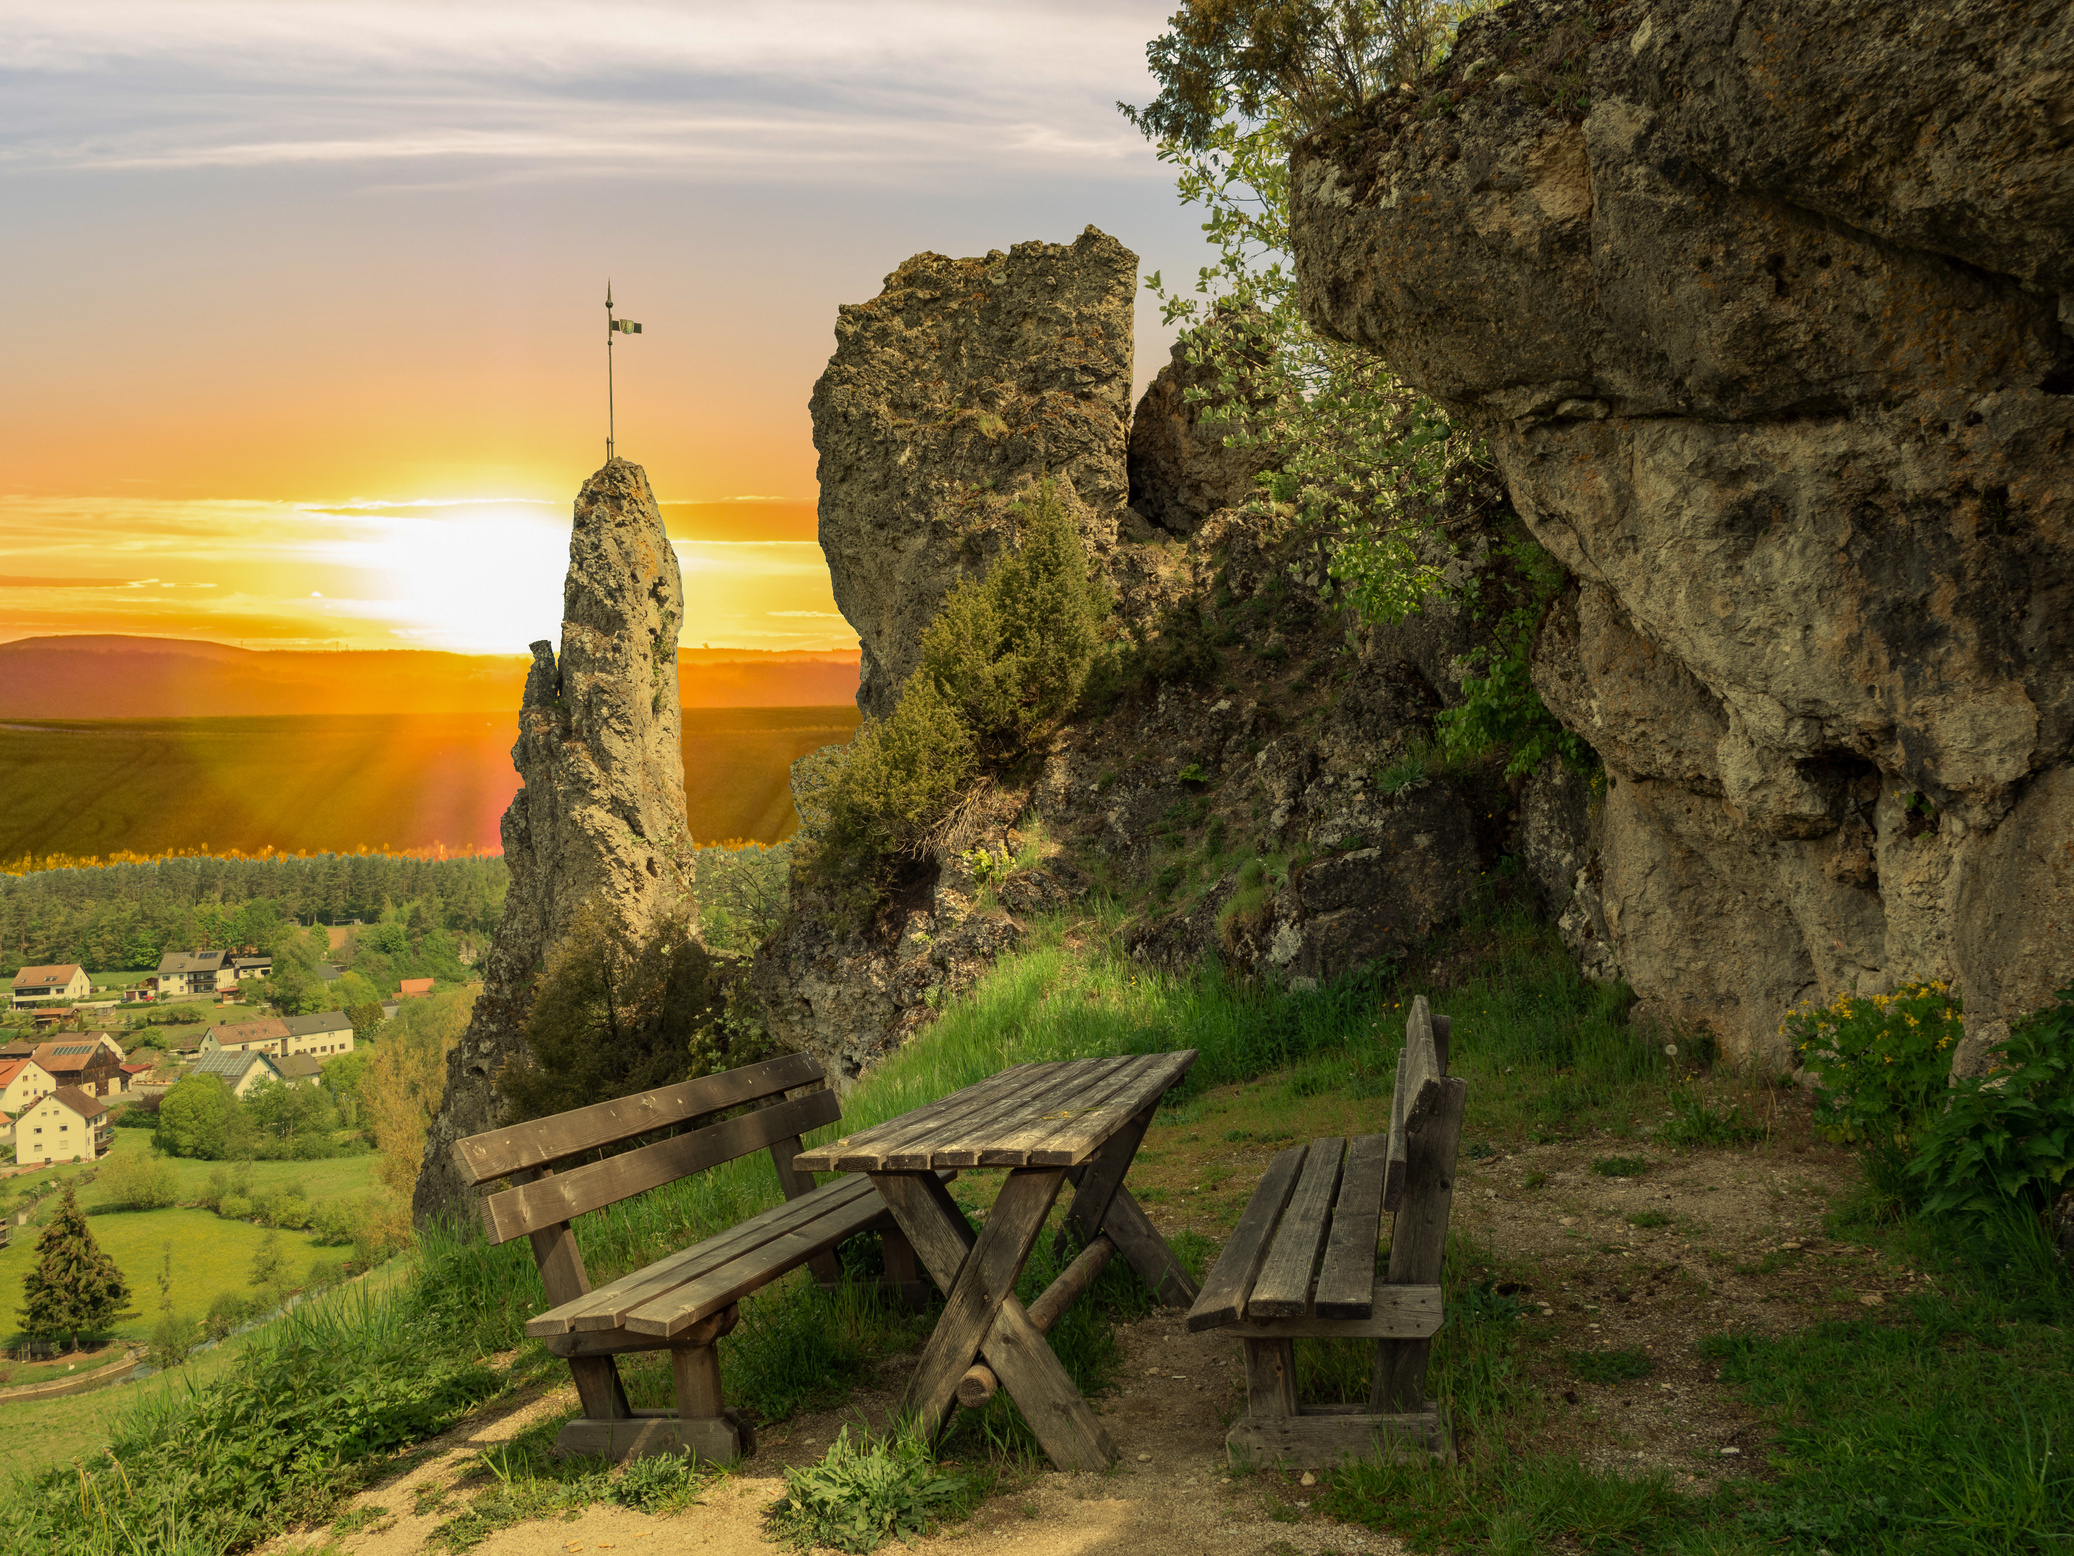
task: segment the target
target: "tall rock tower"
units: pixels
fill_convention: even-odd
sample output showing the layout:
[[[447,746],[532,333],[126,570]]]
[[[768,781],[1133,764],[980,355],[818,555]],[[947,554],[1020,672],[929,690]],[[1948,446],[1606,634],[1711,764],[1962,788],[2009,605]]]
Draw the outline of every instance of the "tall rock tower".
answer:
[[[484,984],[469,1026],[449,1058],[443,1102],[430,1128],[413,1207],[417,1221],[465,1211],[470,1196],[450,1160],[454,1141],[497,1125],[504,1105],[496,1084],[501,1067],[521,1054],[535,976],[578,912],[592,906],[642,935],[666,912],[691,913],[689,838],[683,787],[677,646],[684,608],[679,569],[645,473],[637,464],[615,457],[587,481],[575,502],[559,662],[549,641],[534,642],[512,756],[523,783],[502,819],[501,836],[512,884],[483,972]]]

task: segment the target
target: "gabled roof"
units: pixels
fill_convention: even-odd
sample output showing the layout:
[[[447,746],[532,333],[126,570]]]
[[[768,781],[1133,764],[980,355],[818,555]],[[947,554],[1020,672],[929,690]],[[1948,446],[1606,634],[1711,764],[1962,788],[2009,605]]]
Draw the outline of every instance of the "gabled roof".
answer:
[[[345,1012],[336,1010],[284,1018],[287,1034],[298,1038],[352,1030],[352,1022]]]
[[[40,988],[63,988],[84,970],[79,964],[49,964],[24,967],[14,975],[13,987],[18,993]]]
[[[163,955],[157,969],[160,976],[199,972],[216,972],[222,965],[228,953],[218,950],[197,950],[190,952],[168,952]]]
[[[132,1063],[126,1062],[119,1067],[127,1074],[149,1073],[156,1068],[156,1064],[146,1063]]]
[[[219,1051],[201,1056],[189,1073],[193,1075],[217,1075],[233,1086],[243,1079],[254,1065],[264,1066],[268,1072],[277,1076],[281,1073],[272,1057],[264,1053],[245,1051],[235,1052]]]
[[[0,1089],[12,1083],[17,1074],[28,1064],[32,1062],[32,1058],[24,1056],[0,1059]]]
[[[208,1028],[206,1032],[213,1033],[220,1047],[254,1042],[279,1040],[289,1035],[290,1027],[280,1018],[260,1018],[252,1020],[221,1024]]]
[[[104,1053],[113,1056],[107,1045],[97,1036],[75,1033],[65,1034],[38,1046],[33,1056],[46,1070],[55,1075],[91,1068]]]
[[[276,1059],[273,1064],[284,1081],[319,1076],[322,1070],[321,1064],[314,1056],[299,1054]]]
[[[428,994],[433,990],[434,980],[430,978],[406,979],[400,981],[400,994]]]
[[[104,1103],[80,1088],[72,1086],[64,1086],[57,1089],[41,1101],[58,1101],[83,1119],[91,1120],[108,1111]]]

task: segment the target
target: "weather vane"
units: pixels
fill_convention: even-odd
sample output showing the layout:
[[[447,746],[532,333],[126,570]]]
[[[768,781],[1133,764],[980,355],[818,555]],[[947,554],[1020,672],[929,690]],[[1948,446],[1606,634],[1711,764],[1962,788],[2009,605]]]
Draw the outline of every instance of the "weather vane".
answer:
[[[619,333],[637,334],[642,332],[642,325],[637,322],[614,318],[611,285],[609,278],[605,303],[608,315],[608,427],[607,454],[608,464],[614,456],[614,403],[612,351],[614,337]]]

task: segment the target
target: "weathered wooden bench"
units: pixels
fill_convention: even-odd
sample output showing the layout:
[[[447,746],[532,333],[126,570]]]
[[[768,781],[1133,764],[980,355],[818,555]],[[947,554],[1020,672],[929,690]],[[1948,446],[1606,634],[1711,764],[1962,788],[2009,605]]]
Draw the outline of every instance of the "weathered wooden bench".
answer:
[[[1227,1453],[1235,1462],[1272,1462],[1319,1469],[1347,1456],[1452,1455],[1448,1423],[1423,1391],[1431,1338],[1443,1321],[1441,1274],[1467,1082],[1446,1076],[1449,1019],[1431,1017],[1424,998],[1414,1000],[1393,1094],[1390,1134],[1320,1140],[1286,1149],[1272,1160],[1185,1321],[1190,1330],[1222,1329],[1244,1341],[1248,1408],[1227,1434]],[[1296,1395],[1295,1339],[1372,1338],[1378,1345],[1371,1394],[1366,1405],[1302,1404]],[[1374,1273],[1383,1211],[1395,1212],[1388,1274]]]
[[[868,1178],[850,1176],[822,1186],[794,1165],[805,1132],[839,1119],[839,1103],[830,1089],[785,1095],[825,1080],[821,1065],[808,1055],[793,1055],[466,1138],[453,1148],[464,1177],[477,1186],[508,1178],[513,1186],[484,1197],[482,1209],[491,1243],[529,1236],[549,1306],[524,1327],[570,1363],[584,1414],[561,1429],[557,1451],[615,1458],[692,1451],[702,1460],[729,1461],[755,1450],[752,1423],[723,1404],[716,1344],[738,1321],[738,1300],[805,1264],[825,1286],[840,1278],[835,1246],[861,1233],[877,1231],[883,1241],[887,1285],[917,1306],[928,1294],[911,1249]],[[576,1216],[767,1148],[787,1200],[723,1233],[593,1289],[569,1224]],[[616,1354],[668,1350],[677,1398],[675,1411],[632,1409],[613,1360]],[[600,1160],[579,1159],[629,1140],[686,1124],[684,1132]],[[745,1104],[757,1106],[719,1122],[697,1121]]]

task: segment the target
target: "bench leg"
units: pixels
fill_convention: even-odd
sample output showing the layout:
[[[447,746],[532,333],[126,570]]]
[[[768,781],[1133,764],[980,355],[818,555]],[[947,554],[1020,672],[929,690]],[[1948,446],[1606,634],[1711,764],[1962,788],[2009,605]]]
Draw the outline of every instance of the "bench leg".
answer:
[[[563,1426],[555,1444],[559,1452],[603,1457],[616,1460],[689,1451],[706,1462],[732,1462],[755,1451],[754,1431],[745,1415],[724,1408],[716,1343],[738,1323],[739,1307],[732,1305],[684,1332],[670,1348],[676,1407],[674,1411],[626,1410],[612,1417],[593,1410],[589,1396],[580,1392],[586,1415]],[[611,1357],[571,1359],[572,1370],[612,1364]],[[619,1381],[615,1370],[611,1378],[616,1389]]]
[[[1245,1339],[1243,1343],[1248,1397],[1247,1417],[1259,1419],[1280,1419],[1298,1415],[1293,1344],[1290,1340]]]

